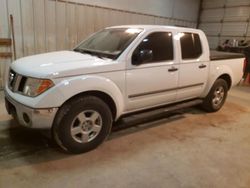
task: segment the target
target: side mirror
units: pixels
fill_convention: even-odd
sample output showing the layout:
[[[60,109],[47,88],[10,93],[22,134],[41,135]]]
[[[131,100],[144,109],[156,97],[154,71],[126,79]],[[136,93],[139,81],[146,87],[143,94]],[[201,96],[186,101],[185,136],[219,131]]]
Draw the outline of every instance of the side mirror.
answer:
[[[153,58],[153,51],[151,50],[141,50],[136,52],[135,52],[132,57],[132,64],[135,65],[139,65],[143,63],[150,62]]]

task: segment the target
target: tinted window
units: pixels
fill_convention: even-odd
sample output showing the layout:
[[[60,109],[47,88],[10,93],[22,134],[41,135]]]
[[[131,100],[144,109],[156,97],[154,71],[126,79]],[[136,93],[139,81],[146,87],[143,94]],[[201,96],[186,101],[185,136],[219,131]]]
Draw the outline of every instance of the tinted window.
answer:
[[[173,50],[172,33],[166,32],[157,32],[149,35],[145,38],[143,40],[137,48],[134,53],[138,53],[143,50],[152,50],[153,56],[152,60],[149,62],[158,62],[162,61],[173,60]]]
[[[188,33],[183,33],[183,37],[182,35],[180,39],[181,45],[182,55],[182,59],[194,59],[199,57],[202,53],[202,51],[201,42],[198,34]]]

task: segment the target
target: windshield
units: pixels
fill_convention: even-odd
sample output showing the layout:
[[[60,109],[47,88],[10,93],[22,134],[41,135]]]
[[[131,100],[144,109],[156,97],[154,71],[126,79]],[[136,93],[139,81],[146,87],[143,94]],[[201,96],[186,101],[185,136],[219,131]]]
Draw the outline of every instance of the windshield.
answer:
[[[122,28],[113,28],[111,29],[106,29],[99,32],[95,34],[86,40],[82,43],[76,48],[73,50],[81,53],[85,53],[103,58],[107,58],[116,59],[137,36],[142,30],[143,29]]]

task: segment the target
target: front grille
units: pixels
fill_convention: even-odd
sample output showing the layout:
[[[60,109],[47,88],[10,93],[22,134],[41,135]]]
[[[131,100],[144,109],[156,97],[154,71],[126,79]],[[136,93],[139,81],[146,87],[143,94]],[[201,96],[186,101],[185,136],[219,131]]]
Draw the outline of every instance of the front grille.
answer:
[[[23,92],[24,90],[25,85],[27,80],[27,77],[22,76],[22,79],[21,77],[20,83],[18,87],[18,91]]]
[[[9,74],[8,85],[10,90],[14,92],[23,92],[26,80],[27,80],[27,77],[25,77],[21,75],[20,75],[14,71],[12,70],[10,70]]]

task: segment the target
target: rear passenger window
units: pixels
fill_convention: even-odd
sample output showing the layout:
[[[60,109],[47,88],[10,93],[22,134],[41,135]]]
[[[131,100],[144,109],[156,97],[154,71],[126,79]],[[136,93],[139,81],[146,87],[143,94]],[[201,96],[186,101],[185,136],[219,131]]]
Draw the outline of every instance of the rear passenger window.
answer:
[[[202,53],[202,48],[200,38],[198,34],[190,33],[183,33],[183,35],[180,39],[182,55],[182,59],[195,59],[199,57]]]
[[[151,34],[150,34],[145,38],[143,40],[139,45],[135,51],[134,53],[137,53],[143,50],[152,50],[153,56],[152,60],[149,62],[159,62],[164,61],[173,60],[173,48],[172,33],[168,32],[156,32]]]

